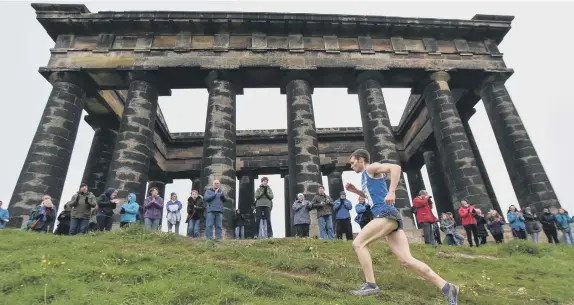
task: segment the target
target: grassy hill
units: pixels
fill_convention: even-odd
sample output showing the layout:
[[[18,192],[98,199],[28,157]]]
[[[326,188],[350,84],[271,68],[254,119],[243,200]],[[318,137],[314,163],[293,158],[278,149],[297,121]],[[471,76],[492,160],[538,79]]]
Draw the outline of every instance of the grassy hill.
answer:
[[[358,287],[364,279],[350,242],[341,241],[329,242],[307,239],[281,239],[257,241],[232,241],[216,242],[191,240],[166,233],[150,233],[139,228],[131,228],[127,230],[73,237],[42,235],[12,230],[0,230],[0,304],[12,305],[51,304],[63,305],[102,304],[107,305],[134,304],[173,305],[196,304],[389,304],[444,304],[437,289],[424,282],[420,277],[400,266],[384,243],[377,244],[372,251],[378,283],[382,290],[380,296],[361,298],[347,296],[347,291]],[[500,246],[490,245],[479,249],[440,247],[436,250],[424,245],[412,245],[413,254],[424,261],[447,279],[462,284],[461,304],[574,304],[574,247],[535,245],[525,242],[510,242]]]

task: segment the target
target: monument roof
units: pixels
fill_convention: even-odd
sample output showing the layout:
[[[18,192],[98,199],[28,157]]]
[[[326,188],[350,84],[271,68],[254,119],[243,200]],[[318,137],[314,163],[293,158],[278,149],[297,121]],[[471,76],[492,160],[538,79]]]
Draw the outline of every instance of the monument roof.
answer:
[[[54,41],[59,34],[91,35],[102,33],[129,34],[145,32],[162,33],[171,33],[188,32],[200,34],[228,33],[249,35],[256,32],[272,35],[299,34],[317,36],[327,35],[331,36],[348,37],[364,36],[383,37],[399,36],[404,37],[421,37],[430,36],[438,39],[459,38],[471,40],[491,39],[499,43],[510,29],[513,16],[488,15],[478,14],[469,20],[351,15],[282,13],[241,12],[145,11],[106,11],[91,13],[84,4],[47,4],[35,3],[31,6],[36,10],[37,18]]]

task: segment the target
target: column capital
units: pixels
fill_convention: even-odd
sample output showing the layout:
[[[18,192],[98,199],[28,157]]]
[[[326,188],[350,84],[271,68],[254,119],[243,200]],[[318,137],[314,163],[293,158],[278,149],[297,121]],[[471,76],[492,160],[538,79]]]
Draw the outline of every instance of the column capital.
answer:
[[[123,77],[127,87],[134,81],[143,81],[152,84],[157,90],[159,96],[171,96],[171,91],[168,85],[163,81],[161,76],[157,68],[151,67],[147,68],[143,67],[121,67],[116,70],[123,76]]]
[[[357,94],[358,87],[364,82],[370,80],[378,82],[381,87],[384,83],[384,78],[383,74],[377,71],[355,71],[356,75],[353,84],[352,82],[347,90],[348,95],[349,94]]]
[[[205,79],[205,83],[209,92],[214,86],[216,81],[224,81],[229,82],[236,95],[243,95],[243,88],[240,84],[240,81],[236,70],[210,70]]]
[[[120,124],[120,120],[115,114],[109,113],[107,114],[91,114],[84,117],[84,121],[90,125],[94,129],[103,128],[107,128],[111,130],[119,130]]]
[[[236,175],[239,180],[240,180],[244,177],[247,177],[251,179],[257,179],[259,175],[258,173],[251,171],[238,171]]]
[[[421,79],[417,85],[412,88],[411,92],[414,94],[422,94],[429,84],[436,82],[445,82],[447,83],[447,85],[450,80],[450,74],[446,71],[441,71],[427,71],[428,74],[422,79]]]
[[[470,118],[476,113],[476,109],[474,107],[467,110],[459,112],[462,120],[463,124],[467,124]]]
[[[91,95],[98,87],[91,77],[86,73],[78,70],[66,70],[62,71],[58,71],[50,73],[47,77],[47,80],[53,85],[59,82],[63,82],[70,83],[79,87],[88,95]]]
[[[510,75],[506,73],[495,73],[497,74],[492,74],[484,78],[477,87],[474,91],[474,92],[477,96],[481,96],[481,94],[482,90],[492,84],[505,84],[506,80],[510,77]]]
[[[292,81],[300,80],[301,81],[305,81],[309,84],[311,91],[310,93],[313,94],[314,92],[314,86],[316,82],[312,75],[307,71],[303,70],[299,70],[301,71],[290,71],[285,74],[281,80],[280,91],[281,94],[286,94],[286,88],[288,84]]]
[[[335,173],[339,173],[341,175],[348,168],[345,166],[329,165],[326,165],[322,166],[322,173],[327,176]]]

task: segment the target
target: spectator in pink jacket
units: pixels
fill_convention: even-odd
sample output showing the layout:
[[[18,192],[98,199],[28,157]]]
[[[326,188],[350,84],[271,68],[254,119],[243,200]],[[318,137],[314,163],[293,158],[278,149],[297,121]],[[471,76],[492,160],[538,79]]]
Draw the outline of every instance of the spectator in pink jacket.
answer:
[[[477,248],[479,245],[477,222],[474,216],[478,215],[475,210],[474,206],[469,205],[468,201],[462,200],[461,202],[462,206],[460,207],[458,212],[462,222],[462,224],[466,232],[468,242],[471,248],[473,245],[473,240]]]

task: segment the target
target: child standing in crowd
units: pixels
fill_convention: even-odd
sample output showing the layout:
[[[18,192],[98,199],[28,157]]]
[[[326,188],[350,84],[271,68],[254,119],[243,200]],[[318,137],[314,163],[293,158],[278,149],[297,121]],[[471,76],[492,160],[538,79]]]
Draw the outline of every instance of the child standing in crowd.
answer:
[[[505,224],[504,219],[500,216],[496,210],[491,210],[489,213],[487,221],[487,226],[490,232],[498,245],[498,243],[503,243],[504,241],[504,234],[503,236],[504,231],[503,227]]]
[[[441,228],[444,232],[446,236],[447,241],[447,245],[462,245],[464,242],[464,238],[461,234],[456,231],[454,218],[451,212],[447,213],[441,213]]]
[[[200,237],[200,225],[204,218],[204,211],[205,211],[203,199],[199,194],[197,190],[193,190],[190,197],[188,199],[187,211],[188,215],[186,221],[188,223],[187,236],[190,237]]]
[[[526,207],[523,216],[525,220],[525,224],[527,233],[530,237],[532,241],[532,242],[537,243],[539,242],[539,234],[541,230],[536,213],[533,213],[530,207]]]
[[[488,233],[486,227],[487,222],[481,210],[481,209],[476,208],[478,209],[475,209],[476,213],[474,217],[475,217],[477,224],[477,234],[479,239],[480,245],[486,244],[487,243],[487,239]]]
[[[241,214],[239,209],[236,209],[234,217],[235,231],[235,239],[243,239],[245,238],[244,219],[243,215]]]
[[[57,228],[55,232],[56,235],[69,235],[70,224],[71,220],[71,213],[70,202],[68,202],[64,205],[64,209],[60,214],[57,219],[58,220],[58,224]]]
[[[176,235],[179,235],[179,227],[181,219],[181,214],[182,204],[177,198],[177,194],[173,191],[170,196],[170,201],[168,201],[166,205],[167,209],[167,213],[166,217],[168,225],[168,232],[172,232],[172,228],[175,226],[175,231]]]
[[[127,197],[127,202],[121,206],[120,215],[120,228],[127,227],[131,224],[136,222],[137,215],[140,207],[138,203],[136,203],[136,196],[134,193],[130,193]]]

